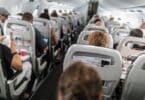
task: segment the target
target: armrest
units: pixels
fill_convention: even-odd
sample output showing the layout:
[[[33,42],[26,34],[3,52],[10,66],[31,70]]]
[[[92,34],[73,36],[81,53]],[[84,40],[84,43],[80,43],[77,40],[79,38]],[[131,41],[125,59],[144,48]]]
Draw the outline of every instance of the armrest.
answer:
[[[137,59],[137,56],[129,56],[128,55],[127,60],[129,60],[133,62]]]
[[[37,57],[38,69],[40,75],[41,73],[45,68],[47,64],[47,62],[45,60],[42,64],[42,59],[45,54],[43,54],[43,55],[38,58]]]
[[[8,79],[10,80],[8,81],[13,80],[19,75],[20,75],[22,71],[17,71],[11,79]]]

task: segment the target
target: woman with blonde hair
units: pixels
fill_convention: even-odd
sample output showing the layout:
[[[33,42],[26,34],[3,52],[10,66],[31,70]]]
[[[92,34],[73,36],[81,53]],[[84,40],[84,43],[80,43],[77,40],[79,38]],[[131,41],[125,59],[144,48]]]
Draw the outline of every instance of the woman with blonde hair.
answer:
[[[89,45],[91,45],[103,47],[108,47],[109,43],[109,39],[108,38],[107,33],[106,33],[102,31],[96,31],[92,33],[91,33],[88,38]]]
[[[65,70],[60,78],[58,89],[58,100],[102,100],[102,82],[96,70],[94,69],[89,65],[87,65],[81,62],[76,62],[71,65]]]

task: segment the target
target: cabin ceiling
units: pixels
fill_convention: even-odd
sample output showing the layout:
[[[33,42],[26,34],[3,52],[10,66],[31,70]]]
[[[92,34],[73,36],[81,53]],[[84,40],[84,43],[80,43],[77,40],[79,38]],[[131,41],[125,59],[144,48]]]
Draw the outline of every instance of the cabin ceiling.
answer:
[[[115,9],[113,8],[120,8],[118,9],[123,8],[128,8],[133,7],[144,6],[145,4],[145,0],[99,0],[100,7],[102,8],[109,9],[113,9],[111,8]]]

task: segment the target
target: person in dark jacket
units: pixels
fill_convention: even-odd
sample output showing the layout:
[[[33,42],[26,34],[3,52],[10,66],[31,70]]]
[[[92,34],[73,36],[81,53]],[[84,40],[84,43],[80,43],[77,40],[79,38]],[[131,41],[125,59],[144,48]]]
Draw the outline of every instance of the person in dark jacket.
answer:
[[[49,14],[48,9],[44,9],[44,12],[40,14],[40,16],[38,17],[50,20],[50,18]]]

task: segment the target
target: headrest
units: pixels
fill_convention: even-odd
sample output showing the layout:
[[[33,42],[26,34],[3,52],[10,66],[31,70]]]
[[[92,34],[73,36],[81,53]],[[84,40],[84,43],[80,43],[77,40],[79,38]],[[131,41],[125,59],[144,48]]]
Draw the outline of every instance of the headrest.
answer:
[[[108,29],[103,26],[97,26],[94,24],[88,24],[85,28],[84,30],[88,31],[87,30],[89,31],[96,30],[98,30],[103,31],[109,34],[109,33]]]
[[[77,42],[79,44],[88,44],[87,41],[89,34],[92,34],[90,33],[95,32],[95,30],[91,31],[82,31],[79,36]]]
[[[140,54],[140,53],[144,53],[145,51],[145,50],[141,50],[133,48],[134,43],[135,44],[139,45],[143,45],[144,48],[145,46],[145,39],[141,38],[131,37],[127,37],[123,39],[122,39],[119,44],[117,48],[117,51],[118,49],[123,57],[127,57],[133,55],[131,56],[136,56]]]
[[[26,21],[16,20],[17,19],[13,20],[15,19],[10,19],[6,20],[6,21],[4,25],[4,34],[6,35],[10,34],[11,31],[14,35],[15,33],[15,36],[19,36],[23,37],[23,39],[27,40],[31,40],[33,38],[34,30],[32,24]]]

